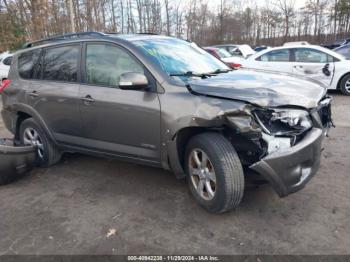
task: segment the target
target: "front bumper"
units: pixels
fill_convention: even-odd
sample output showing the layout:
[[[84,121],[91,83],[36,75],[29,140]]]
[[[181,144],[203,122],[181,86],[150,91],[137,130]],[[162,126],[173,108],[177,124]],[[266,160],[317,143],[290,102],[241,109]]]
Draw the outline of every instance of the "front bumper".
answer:
[[[322,141],[325,135],[323,130],[318,128],[312,128],[303,139],[294,146],[287,149],[274,152],[268,155],[256,163],[250,166],[250,168],[257,172],[270,182],[271,185],[280,197],[286,196],[303,188],[308,181],[316,174],[320,165],[321,149]]]
[[[7,144],[8,140],[4,139],[0,139],[0,185],[6,184],[18,178],[22,175],[30,170],[34,167],[36,160],[36,146],[15,146],[12,144]]]
[[[15,134],[17,118],[17,114],[9,110],[3,109],[1,111],[1,115],[4,123],[6,127],[11,133]]]

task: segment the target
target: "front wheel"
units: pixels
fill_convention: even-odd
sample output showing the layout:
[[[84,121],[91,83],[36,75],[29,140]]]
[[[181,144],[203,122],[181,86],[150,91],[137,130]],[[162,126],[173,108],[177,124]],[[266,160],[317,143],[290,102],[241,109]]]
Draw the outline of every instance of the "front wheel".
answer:
[[[186,159],[185,163],[189,186],[192,193],[199,205],[200,205],[210,212],[215,213],[220,213],[231,210],[239,205],[243,197],[244,191],[244,178],[243,169],[239,158],[233,146],[223,135],[216,133],[202,133],[192,138],[187,146],[186,153]]]
[[[350,97],[350,74],[346,74],[348,75],[344,76],[340,83],[340,88],[341,92],[345,95],[349,95]]]

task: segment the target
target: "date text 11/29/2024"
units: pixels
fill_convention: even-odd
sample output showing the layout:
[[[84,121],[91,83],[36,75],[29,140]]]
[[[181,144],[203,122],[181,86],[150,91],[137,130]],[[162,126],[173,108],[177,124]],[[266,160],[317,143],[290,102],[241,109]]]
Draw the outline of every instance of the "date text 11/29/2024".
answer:
[[[172,255],[162,256],[156,256],[158,255],[152,256],[148,256],[143,255],[139,256],[128,256],[127,259],[129,261],[218,261],[220,260],[218,256],[203,255],[191,256],[184,256],[178,255],[170,256]]]

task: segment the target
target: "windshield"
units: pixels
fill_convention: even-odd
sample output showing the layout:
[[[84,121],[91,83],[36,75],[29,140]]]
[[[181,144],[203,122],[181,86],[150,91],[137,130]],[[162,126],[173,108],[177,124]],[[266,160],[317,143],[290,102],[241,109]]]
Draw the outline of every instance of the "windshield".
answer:
[[[133,43],[140,48],[144,54],[160,65],[161,68],[170,75],[191,72],[198,74],[208,73],[219,70],[228,70],[229,68],[223,63],[193,43],[174,38],[167,38],[155,38],[143,40],[138,40]]]
[[[221,48],[217,48],[217,52],[219,53],[220,58],[227,58],[232,56],[229,52]]]

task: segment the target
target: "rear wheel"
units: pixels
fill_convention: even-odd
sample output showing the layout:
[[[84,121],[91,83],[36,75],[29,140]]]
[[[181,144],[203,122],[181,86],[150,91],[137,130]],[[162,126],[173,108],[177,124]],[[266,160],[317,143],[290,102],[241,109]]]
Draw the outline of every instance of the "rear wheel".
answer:
[[[340,88],[341,92],[345,95],[350,95],[350,74],[347,74],[347,75],[343,77],[340,83]]]
[[[22,145],[35,145],[37,148],[37,165],[44,167],[48,167],[54,165],[60,160],[61,156],[60,152],[47,136],[43,129],[40,126],[33,118],[28,118],[21,123],[20,130],[20,140]]]
[[[215,213],[221,213],[232,209],[238,206],[242,199],[244,191],[244,176],[241,163],[235,150],[229,141],[225,137],[220,134],[214,133],[204,133],[196,136],[191,139],[187,147],[186,154],[186,168],[190,190],[198,203],[200,205],[210,212]]]

